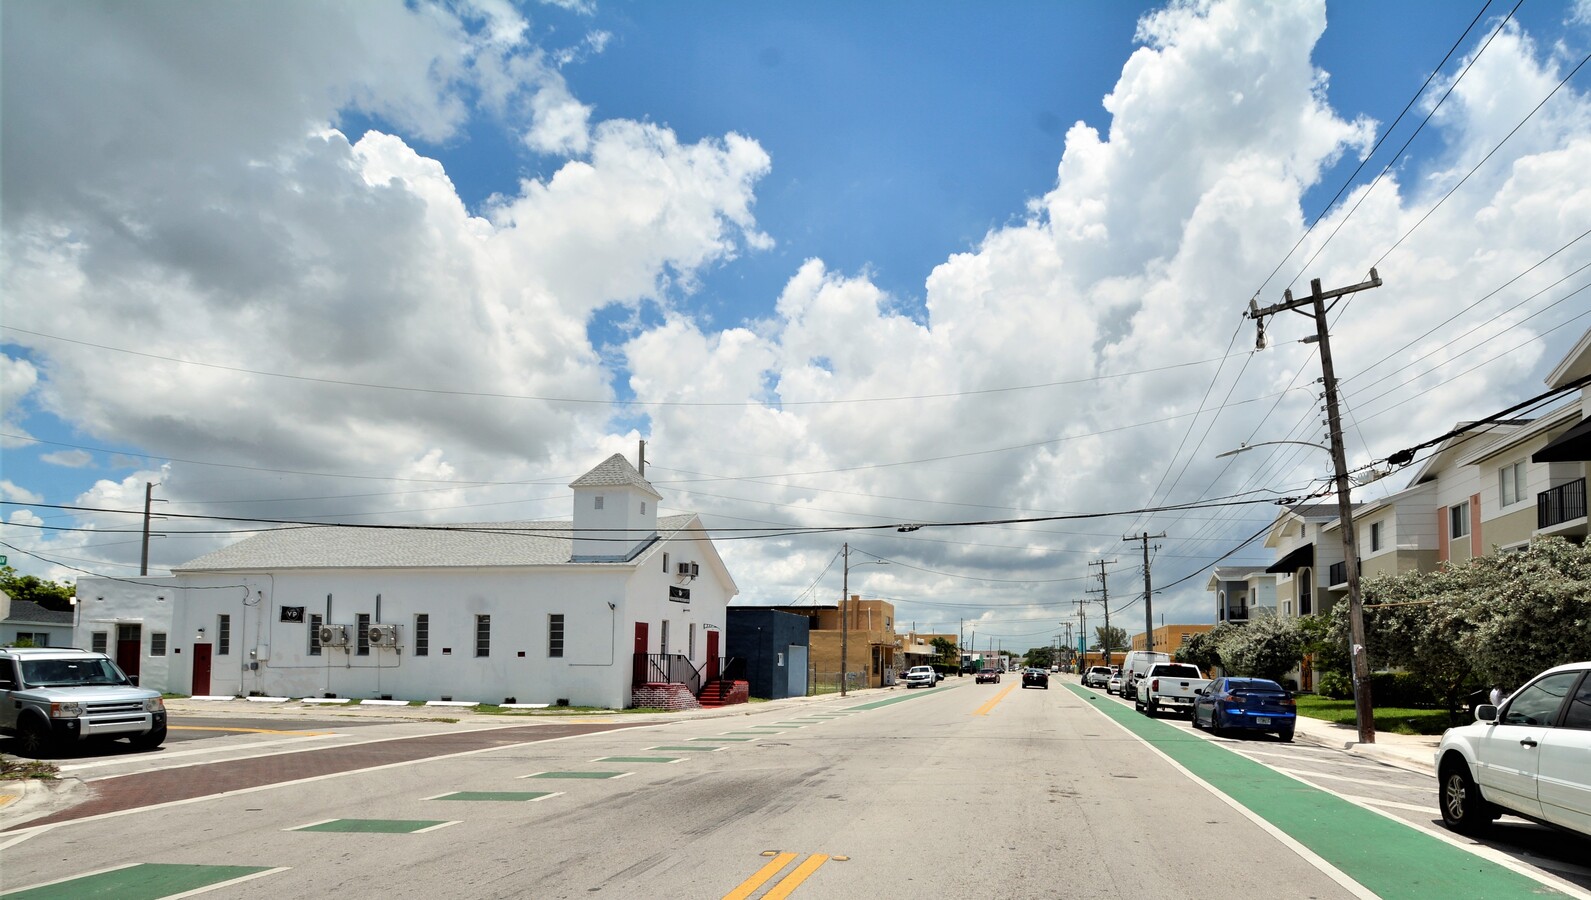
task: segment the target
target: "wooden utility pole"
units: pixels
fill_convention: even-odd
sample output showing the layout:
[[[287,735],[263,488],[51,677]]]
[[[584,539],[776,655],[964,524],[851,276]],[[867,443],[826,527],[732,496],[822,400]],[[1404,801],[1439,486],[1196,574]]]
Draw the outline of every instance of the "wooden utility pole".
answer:
[[[1151,602],[1151,577],[1148,542],[1152,539],[1166,538],[1165,531],[1155,535],[1150,535],[1146,532],[1136,536],[1124,536],[1123,541],[1141,541],[1143,546],[1144,604],[1146,628],[1145,633],[1145,650],[1154,651],[1153,620]]]
[[[1316,326],[1316,334],[1304,342],[1319,342],[1330,451],[1332,459],[1349,594],[1350,651],[1359,742],[1369,744],[1376,743],[1368,659],[1366,653],[1358,558],[1347,467],[1341,425],[1337,387],[1330,346],[1327,301],[1383,285],[1376,270],[1372,267],[1369,280],[1323,292],[1320,279],[1312,279],[1310,296],[1294,300],[1290,289],[1284,292],[1284,302],[1260,309],[1252,299],[1247,317],[1256,320],[1258,331],[1256,350],[1265,348],[1264,318],[1283,311],[1295,311],[1307,306]]]
[[[1105,566],[1111,564],[1116,564],[1115,560],[1102,560],[1091,562],[1089,565],[1098,565],[1100,569],[1099,576],[1102,586],[1099,591],[1089,591],[1089,593],[1100,593],[1102,597],[1102,603],[1104,607],[1104,629],[1103,638],[1101,642],[1104,661],[1103,665],[1110,666],[1110,625],[1107,574]]]
[[[140,576],[148,576],[148,566],[151,513],[151,503],[156,502],[152,495],[152,489],[156,483],[146,482],[146,486],[143,519]],[[161,500],[157,502],[167,502]]]

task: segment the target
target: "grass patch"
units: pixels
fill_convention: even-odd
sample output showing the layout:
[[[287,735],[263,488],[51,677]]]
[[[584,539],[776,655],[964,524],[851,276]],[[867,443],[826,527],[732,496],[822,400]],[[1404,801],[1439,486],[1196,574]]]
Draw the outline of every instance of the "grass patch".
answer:
[[[57,766],[48,762],[33,760],[22,760],[0,757],[0,780],[55,780],[59,771]]]
[[[1374,708],[1375,729],[1379,731],[1411,735],[1440,735],[1453,724],[1447,711],[1436,709],[1421,709],[1390,707]],[[1353,699],[1336,700],[1308,694],[1300,694],[1295,697],[1298,715],[1340,724],[1353,725],[1357,720]]]

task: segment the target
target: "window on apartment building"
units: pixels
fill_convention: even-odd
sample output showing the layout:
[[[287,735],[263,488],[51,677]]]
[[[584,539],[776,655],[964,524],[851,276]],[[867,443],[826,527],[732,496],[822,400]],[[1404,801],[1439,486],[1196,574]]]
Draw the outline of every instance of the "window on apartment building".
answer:
[[[309,634],[308,655],[315,656],[322,655],[322,646],[320,642],[320,629],[324,621],[323,615],[312,613],[309,617]]]
[[[1382,522],[1376,522],[1371,524],[1369,528],[1370,548],[1372,552],[1378,551],[1382,549]]]
[[[1510,506],[1525,499],[1526,486],[1525,481],[1525,462],[1521,460],[1499,468],[1499,497],[1501,506]]]
[[[666,552],[662,554],[662,568],[665,573],[670,573],[670,555]]]
[[[152,657],[163,657],[167,655],[167,632],[151,632],[150,641],[150,648],[149,655]]]
[[[371,614],[356,614],[357,637],[356,646],[356,655],[365,656],[370,655],[370,647],[369,632],[371,620]]]
[[[416,614],[414,621],[414,656],[429,656],[429,614]]]
[[[1313,575],[1311,569],[1301,569],[1297,580],[1299,593],[1299,615],[1312,615],[1312,591]]]
[[[15,637],[17,646],[49,647],[49,633],[40,633],[18,632]]]
[[[1469,532],[1469,501],[1449,507],[1449,539],[1456,539],[1467,536]]]
[[[604,496],[600,495],[594,496],[594,509],[601,510],[604,508]]]
[[[108,645],[108,632],[102,631],[91,632],[91,651],[98,653],[106,653]]]
[[[229,655],[231,638],[230,631],[230,615],[223,614],[218,616],[217,623],[217,655]]]
[[[564,614],[549,614],[548,645],[548,657],[553,658],[562,658],[564,654]]]
[[[490,657],[490,615],[482,614],[475,616],[475,657]]]

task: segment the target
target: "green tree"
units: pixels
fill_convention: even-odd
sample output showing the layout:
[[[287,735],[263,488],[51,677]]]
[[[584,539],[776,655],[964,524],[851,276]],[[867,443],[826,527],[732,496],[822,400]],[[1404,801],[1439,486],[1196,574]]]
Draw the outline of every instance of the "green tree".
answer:
[[[14,600],[23,600],[35,602],[47,609],[58,611],[69,611],[71,607],[69,600],[75,593],[75,588],[71,585],[60,584],[53,581],[41,579],[31,575],[19,576],[13,566],[0,567],[0,588]]]
[[[1128,649],[1129,643],[1125,629],[1115,626],[1097,626],[1095,632],[1096,643],[1094,648],[1106,651],[1118,651]]]
[[[1295,620],[1278,616],[1268,610],[1256,610],[1246,625],[1231,628],[1215,640],[1223,669],[1230,675],[1278,680],[1300,663],[1304,642],[1303,634]]]
[[[1210,632],[1192,634],[1175,652],[1173,657],[1176,661],[1193,664],[1206,673],[1223,666],[1218,647],[1220,639],[1235,628],[1232,624],[1224,622],[1216,625]]]
[[[952,640],[942,637],[935,637],[930,642],[937,654],[937,662],[942,665],[959,667],[960,662],[957,644]]]
[[[1056,656],[1056,648],[1052,646],[1031,648],[1025,652],[1023,658],[1025,666],[1030,667],[1047,668],[1054,663]]]

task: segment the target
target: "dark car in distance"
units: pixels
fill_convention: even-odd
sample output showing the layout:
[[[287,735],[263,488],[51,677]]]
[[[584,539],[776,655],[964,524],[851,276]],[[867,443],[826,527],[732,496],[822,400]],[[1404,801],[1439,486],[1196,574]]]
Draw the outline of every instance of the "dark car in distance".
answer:
[[[975,682],[979,684],[986,683],[1000,683],[1000,675],[999,671],[992,669],[985,670],[980,670],[976,673]]]
[[[1022,687],[1025,689],[1031,686],[1040,687],[1047,690],[1049,678],[1048,673],[1041,669],[1033,668],[1029,668],[1023,671],[1022,680]]]
[[[1214,680],[1194,698],[1190,721],[1195,729],[1208,725],[1213,734],[1221,735],[1230,730],[1240,730],[1276,733],[1283,742],[1293,740],[1296,721],[1296,704],[1291,693],[1276,682],[1267,679],[1228,677]]]

